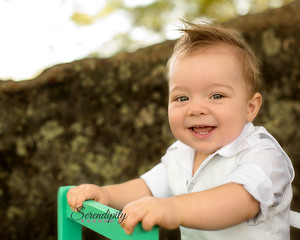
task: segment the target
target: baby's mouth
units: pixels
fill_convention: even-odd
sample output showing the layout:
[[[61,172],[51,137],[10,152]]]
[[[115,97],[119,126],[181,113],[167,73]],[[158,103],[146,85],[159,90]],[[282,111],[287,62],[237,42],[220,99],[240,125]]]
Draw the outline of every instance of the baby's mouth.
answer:
[[[197,134],[201,135],[205,135],[208,134],[216,128],[215,126],[193,126],[195,127],[190,127],[191,130]]]

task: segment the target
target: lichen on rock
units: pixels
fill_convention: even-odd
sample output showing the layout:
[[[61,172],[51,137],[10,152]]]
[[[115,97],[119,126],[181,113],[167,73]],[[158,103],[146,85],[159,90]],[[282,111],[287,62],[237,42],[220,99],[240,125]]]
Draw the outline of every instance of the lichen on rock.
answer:
[[[262,33],[262,42],[263,48],[265,52],[268,56],[274,56],[280,52],[281,46],[281,40],[278,38],[276,36],[273,30],[271,29],[269,29]]]

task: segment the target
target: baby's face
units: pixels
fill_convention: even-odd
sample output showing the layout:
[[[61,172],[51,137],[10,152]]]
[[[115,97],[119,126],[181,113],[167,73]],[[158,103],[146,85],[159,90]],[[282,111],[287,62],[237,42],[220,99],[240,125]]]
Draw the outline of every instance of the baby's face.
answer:
[[[212,47],[199,49],[189,54],[178,56],[170,66],[169,81],[169,106],[168,111],[170,127],[175,137],[182,142],[200,152],[210,154],[233,141],[240,135],[247,121],[252,121],[248,115],[248,104],[247,92],[242,72],[241,66],[234,52],[229,46],[222,45]]]

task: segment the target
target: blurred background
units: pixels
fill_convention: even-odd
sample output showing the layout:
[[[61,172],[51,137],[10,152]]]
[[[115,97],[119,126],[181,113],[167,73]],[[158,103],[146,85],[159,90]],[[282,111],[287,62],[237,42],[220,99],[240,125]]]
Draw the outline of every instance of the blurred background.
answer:
[[[292,0],[192,0],[188,1],[182,0],[92,0],[0,0],[0,79],[5,80],[10,79],[18,81],[32,78],[38,75],[42,70],[55,64],[67,62],[88,57],[108,57],[120,51],[130,51],[170,39],[178,38],[178,33],[175,31],[179,23],[179,18],[195,22],[208,18],[221,22],[227,21],[240,15],[260,12],[270,8],[280,7]]]

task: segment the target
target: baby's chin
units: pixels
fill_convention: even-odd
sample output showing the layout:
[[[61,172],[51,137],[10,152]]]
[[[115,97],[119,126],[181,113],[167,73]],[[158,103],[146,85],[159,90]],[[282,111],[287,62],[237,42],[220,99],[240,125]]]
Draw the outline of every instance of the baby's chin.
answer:
[[[226,145],[210,146],[210,144],[206,144],[204,143],[200,145],[201,144],[196,144],[184,143],[187,145],[192,148],[197,152],[204,155],[208,155],[206,156],[213,154],[224,146]]]

